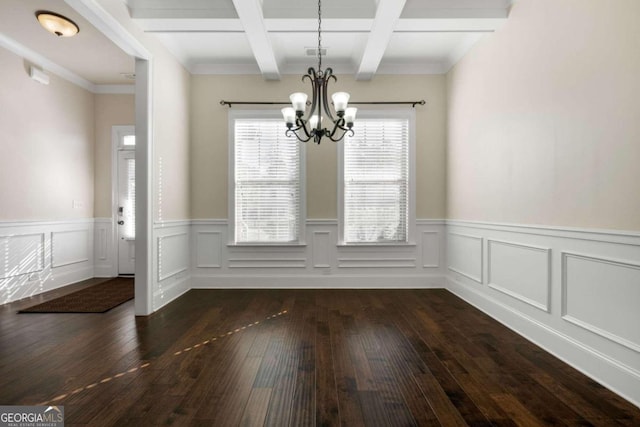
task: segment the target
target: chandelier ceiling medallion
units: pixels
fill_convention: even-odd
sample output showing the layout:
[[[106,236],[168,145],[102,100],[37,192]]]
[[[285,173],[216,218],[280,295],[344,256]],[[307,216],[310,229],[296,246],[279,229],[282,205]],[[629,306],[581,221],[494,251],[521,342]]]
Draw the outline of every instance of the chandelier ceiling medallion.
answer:
[[[326,137],[335,142],[341,141],[348,132],[350,136],[354,136],[353,126],[358,108],[348,107],[350,95],[345,92],[337,92],[332,95],[332,99],[335,112],[335,117],[329,106],[328,95],[328,85],[331,80],[338,81],[331,68],[322,69],[321,0],[318,0],[318,46],[317,50],[318,62],[317,70],[310,66],[306,75],[302,76],[302,81],[309,80],[312,87],[312,99],[309,113],[305,116],[308,94],[301,92],[297,92],[290,95],[292,107],[286,107],[281,110],[287,127],[285,134],[289,136],[294,135],[303,143],[312,140],[319,145],[322,138]],[[323,126],[323,119],[331,122],[328,128]]]

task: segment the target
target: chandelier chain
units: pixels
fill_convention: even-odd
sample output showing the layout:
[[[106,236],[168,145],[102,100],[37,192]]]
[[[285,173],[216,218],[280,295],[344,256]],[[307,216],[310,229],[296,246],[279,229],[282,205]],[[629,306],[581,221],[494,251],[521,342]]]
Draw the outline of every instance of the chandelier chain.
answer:
[[[322,22],[321,13],[321,0],[318,0],[318,53],[318,71],[321,72],[322,66],[322,53],[321,48],[322,50],[321,43],[322,40],[321,35],[321,20]]]

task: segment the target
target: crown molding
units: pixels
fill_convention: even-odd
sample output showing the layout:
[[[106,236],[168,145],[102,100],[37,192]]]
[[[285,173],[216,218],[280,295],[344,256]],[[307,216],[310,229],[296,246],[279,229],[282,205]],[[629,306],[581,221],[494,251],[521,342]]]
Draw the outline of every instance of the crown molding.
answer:
[[[50,60],[37,52],[30,49],[11,38],[5,35],[0,33],[0,46],[47,72],[51,73],[75,85],[92,93],[99,94],[133,94],[135,85],[111,85],[95,84],[87,80],[66,68]]]
[[[94,93],[96,89],[94,84],[69,70],[50,60],[37,52],[30,49],[11,38],[0,33],[0,45],[6,49],[30,62],[46,71],[50,72],[82,88]]]

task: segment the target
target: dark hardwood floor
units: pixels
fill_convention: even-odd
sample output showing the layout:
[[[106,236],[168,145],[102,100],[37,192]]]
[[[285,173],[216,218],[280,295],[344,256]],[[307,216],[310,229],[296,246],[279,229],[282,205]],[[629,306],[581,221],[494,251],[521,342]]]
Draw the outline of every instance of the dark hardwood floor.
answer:
[[[37,301],[26,301],[0,306],[0,405],[27,404],[64,404],[66,425],[117,426],[171,425],[222,426],[248,425],[299,426],[310,425],[381,426],[442,425],[447,426],[640,425],[640,410],[444,290],[193,290],[149,318],[134,318],[132,300],[104,314],[16,314],[17,309]]]

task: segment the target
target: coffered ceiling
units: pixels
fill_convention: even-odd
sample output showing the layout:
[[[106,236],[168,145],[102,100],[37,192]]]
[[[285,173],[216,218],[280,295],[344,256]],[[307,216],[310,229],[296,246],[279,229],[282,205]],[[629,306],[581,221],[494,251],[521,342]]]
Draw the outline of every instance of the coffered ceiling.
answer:
[[[196,74],[225,73],[261,73],[267,79],[277,79],[283,74],[299,74],[317,63],[314,50],[317,46],[317,15],[318,5],[316,0],[126,0],[132,18],[144,31],[155,34],[191,72]],[[326,51],[325,65],[333,68],[335,72],[354,74],[358,79],[368,80],[378,73],[399,73],[410,74],[445,73],[484,33],[493,31],[506,21],[511,1],[505,0],[323,0],[322,5],[322,44]]]

